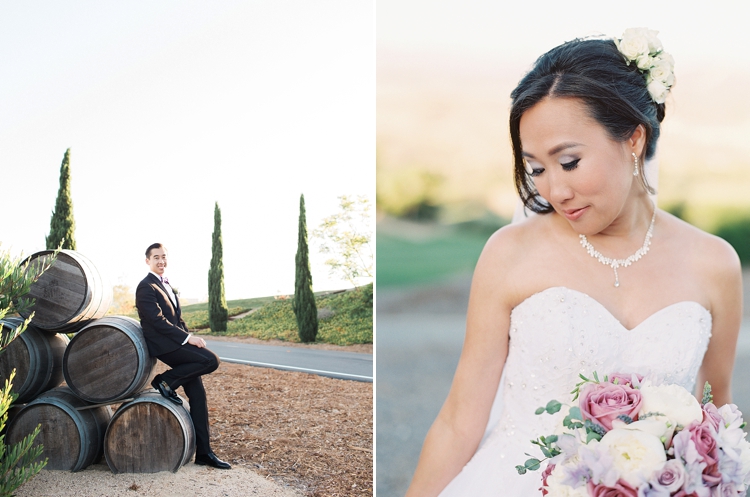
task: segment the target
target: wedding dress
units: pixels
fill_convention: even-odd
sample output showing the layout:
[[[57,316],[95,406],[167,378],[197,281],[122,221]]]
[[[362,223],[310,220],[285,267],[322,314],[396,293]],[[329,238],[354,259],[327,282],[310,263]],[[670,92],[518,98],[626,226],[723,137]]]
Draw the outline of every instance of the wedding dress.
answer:
[[[598,302],[586,294],[563,287],[553,287],[533,295],[517,306],[511,313],[509,352],[486,434],[478,450],[461,472],[441,493],[441,497],[527,497],[541,495],[541,470],[519,476],[514,466],[523,464],[529,457],[525,453],[542,458],[541,451],[529,441],[553,433],[560,422],[557,415],[534,415],[535,410],[553,399],[570,404],[573,398],[570,392],[578,381],[578,374],[590,375],[595,370],[601,375],[614,372],[644,374],[656,381],[679,384],[692,392],[711,334],[711,314],[697,302],[686,301],[675,303],[658,311],[631,330],[626,329]]]

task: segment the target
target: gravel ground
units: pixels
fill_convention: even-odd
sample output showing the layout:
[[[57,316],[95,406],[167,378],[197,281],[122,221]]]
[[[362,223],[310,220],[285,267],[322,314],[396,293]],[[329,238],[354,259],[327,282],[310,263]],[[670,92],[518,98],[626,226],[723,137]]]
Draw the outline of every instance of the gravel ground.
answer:
[[[373,384],[222,362],[217,371],[204,377],[208,399],[211,428],[211,444],[216,456],[233,464],[233,470],[215,470],[189,462],[176,473],[166,472],[151,474],[112,474],[104,460],[79,472],[45,470],[17,490],[18,497],[161,496],[169,497],[216,496],[279,496],[332,497],[373,494]],[[166,365],[157,362],[156,373],[165,371]],[[184,397],[182,389],[177,392]]]
[[[66,471],[44,470],[33,479],[22,486],[15,495],[19,497],[131,497],[143,496],[176,497],[198,496],[205,497],[239,496],[300,497],[304,495],[292,489],[266,479],[247,468],[236,467],[229,471],[212,469],[189,463],[176,473],[166,472],[151,474],[112,474],[106,464],[96,464],[83,471],[75,473]]]

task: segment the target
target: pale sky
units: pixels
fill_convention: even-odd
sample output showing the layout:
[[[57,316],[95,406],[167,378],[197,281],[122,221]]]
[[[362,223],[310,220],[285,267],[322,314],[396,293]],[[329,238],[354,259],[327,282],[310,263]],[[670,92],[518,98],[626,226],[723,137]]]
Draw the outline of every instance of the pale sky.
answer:
[[[603,2],[599,0],[571,0],[567,1],[539,0],[511,1],[480,0],[472,1],[444,0],[377,0],[377,36],[378,50],[423,51],[517,62],[529,65],[541,54],[565,41],[578,37],[600,34],[619,37],[627,27],[646,27],[657,30],[666,50],[673,53],[678,64],[729,63],[741,70],[750,70],[750,45],[747,34],[747,4],[740,0],[718,0],[710,2],[687,2],[675,0],[630,0],[626,2]]]
[[[170,257],[169,278],[186,298],[206,297],[215,201],[222,209],[226,296],[233,299],[293,292],[299,196],[305,194],[308,232],[338,209],[338,195],[366,194],[374,201],[375,147],[375,2],[340,0],[249,2],[241,0],[127,2],[63,1],[0,3],[0,184],[2,188],[3,217],[0,242],[15,255],[43,250],[58,189],[59,169],[66,148],[71,148],[72,190],[78,249],[112,282],[135,287],[147,271],[143,252],[153,241],[166,244]],[[330,278],[314,245],[311,249],[314,290],[345,288],[350,284]]]
[[[687,199],[691,205],[711,205],[733,208],[741,202],[745,207],[750,176],[750,100],[747,89],[750,84],[750,38],[746,31],[747,4],[739,0],[720,0],[699,3],[668,0],[631,0],[627,2],[527,0],[506,2],[493,0],[377,0],[377,4],[378,156],[384,184],[392,185],[398,169],[421,168],[436,174],[445,183],[436,188],[438,201],[460,203],[483,202],[501,215],[509,215],[517,202],[510,175],[512,158],[508,141],[507,114],[512,89],[540,55],[568,40],[593,35],[619,38],[628,27],[645,27],[657,30],[665,51],[674,56],[676,83],[667,99],[667,110],[657,155],[661,168],[660,197],[668,203]],[[708,229],[715,220],[715,216],[696,208],[690,218]]]

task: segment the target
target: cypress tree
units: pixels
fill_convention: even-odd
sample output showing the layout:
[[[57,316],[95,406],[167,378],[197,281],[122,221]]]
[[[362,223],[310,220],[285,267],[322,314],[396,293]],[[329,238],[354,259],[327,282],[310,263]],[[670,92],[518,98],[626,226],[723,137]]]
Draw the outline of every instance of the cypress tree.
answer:
[[[293,305],[293,309],[296,316],[299,337],[302,342],[314,342],[318,331],[317,309],[313,292],[308,250],[305,212],[304,195],[300,195],[300,209],[298,229],[298,247],[295,259],[296,265],[295,290]]]
[[[62,249],[76,250],[76,244],[74,235],[75,227],[75,222],[73,216],[73,209],[70,191],[70,148],[68,148],[64,155],[60,170],[59,188],[54,211],[51,219],[49,236],[46,237],[46,249],[51,250],[56,249],[63,242]]]
[[[227,330],[228,312],[227,304],[225,299],[223,265],[223,254],[221,230],[221,213],[217,202],[216,201],[214,215],[214,230],[212,236],[212,255],[208,278],[209,308],[209,324],[212,331],[217,332],[223,332]]]

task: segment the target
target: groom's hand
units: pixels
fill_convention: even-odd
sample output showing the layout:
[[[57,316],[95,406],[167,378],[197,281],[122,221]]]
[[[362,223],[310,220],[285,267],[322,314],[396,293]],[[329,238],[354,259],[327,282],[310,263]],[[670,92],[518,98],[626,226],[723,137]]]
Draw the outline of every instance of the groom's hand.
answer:
[[[199,348],[203,348],[206,347],[206,343],[204,339],[200,337],[194,335],[189,338],[187,343],[191,344]]]

